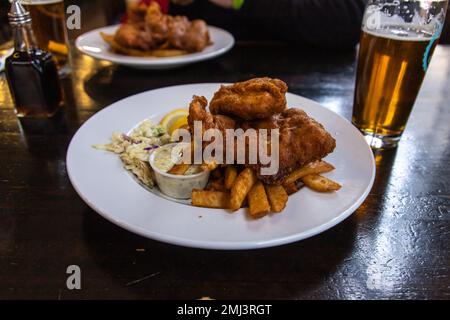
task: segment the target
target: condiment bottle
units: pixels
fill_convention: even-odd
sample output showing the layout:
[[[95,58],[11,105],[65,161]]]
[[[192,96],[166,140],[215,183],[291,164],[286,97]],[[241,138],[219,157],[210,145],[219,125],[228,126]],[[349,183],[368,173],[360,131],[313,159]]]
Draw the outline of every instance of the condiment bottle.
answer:
[[[11,94],[14,101],[17,117],[49,118],[53,116],[58,110],[62,104],[62,92],[59,80],[56,64],[51,54],[38,48],[32,29],[32,22],[29,12],[25,10],[18,0],[13,0],[10,11],[8,15],[9,21],[13,31],[14,43],[14,53],[6,59],[5,70]]]

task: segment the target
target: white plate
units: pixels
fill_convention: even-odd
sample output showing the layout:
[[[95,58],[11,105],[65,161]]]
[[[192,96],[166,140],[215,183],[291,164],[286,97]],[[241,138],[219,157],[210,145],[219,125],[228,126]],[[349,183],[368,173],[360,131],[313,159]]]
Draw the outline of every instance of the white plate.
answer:
[[[164,69],[178,67],[200,61],[211,59],[225,53],[233,47],[235,41],[233,36],[228,32],[222,29],[212,26],[208,26],[213,44],[207,47],[201,52],[189,54],[181,56],[159,58],[161,57],[133,57],[114,53],[110,50],[110,46],[101,38],[100,33],[114,34],[119,26],[108,26],[88,32],[78,37],[75,44],[78,50],[94,58],[105,60],[121,65],[144,69]]]
[[[6,50],[6,51],[2,56],[0,53],[0,72],[4,71],[6,59],[14,52],[14,48],[10,48],[12,49]]]
[[[94,115],[78,130],[70,144],[67,156],[67,169],[72,184],[83,200],[92,208],[108,220],[130,231],[145,237],[173,244],[191,247],[214,249],[249,249],[269,247],[290,243],[307,238],[322,232],[336,225],[352,214],[362,203],[367,196],[373,184],[375,175],[375,162],[371,151],[361,134],[350,122],[315,102],[293,94],[287,94],[289,106],[301,108],[324,125],[337,140],[337,149],[326,160],[335,165],[336,171],[326,175],[344,185],[339,192],[328,194],[321,194],[305,188],[291,197],[284,212],[268,216],[260,220],[248,219],[244,209],[232,215],[226,211],[194,207],[165,199],[146,190],[124,169],[117,155],[91,148],[93,144],[109,142],[112,131],[127,132],[144,119],[149,118],[157,122],[169,111],[174,108],[187,107],[193,95],[203,95],[210,99],[220,84],[196,84],[164,88],[139,94],[115,103]]]

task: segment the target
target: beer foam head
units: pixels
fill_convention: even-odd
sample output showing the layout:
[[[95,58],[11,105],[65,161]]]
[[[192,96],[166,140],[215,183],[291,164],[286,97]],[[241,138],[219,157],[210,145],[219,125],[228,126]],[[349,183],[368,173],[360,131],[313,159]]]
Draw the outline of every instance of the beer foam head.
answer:
[[[424,28],[424,26],[398,25],[393,26],[387,26],[383,28],[375,29],[371,29],[363,26],[362,30],[366,33],[378,37],[386,38],[394,40],[407,41],[428,41],[433,37],[433,32],[428,28]]]

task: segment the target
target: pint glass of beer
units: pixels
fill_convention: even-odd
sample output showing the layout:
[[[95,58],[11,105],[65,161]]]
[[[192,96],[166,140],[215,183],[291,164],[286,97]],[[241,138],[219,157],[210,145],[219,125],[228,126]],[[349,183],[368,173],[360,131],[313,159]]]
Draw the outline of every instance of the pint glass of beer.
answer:
[[[33,31],[37,39],[38,45],[44,50],[51,52],[56,60],[58,67],[60,70],[67,66],[69,59],[68,37],[67,35],[64,4],[63,0],[21,0],[21,3],[25,5],[32,18]]]
[[[440,36],[445,19],[448,0],[368,0],[367,6],[363,21],[359,53],[353,114],[352,121],[362,132],[373,149],[396,147],[403,132],[419,91],[431,58]]]

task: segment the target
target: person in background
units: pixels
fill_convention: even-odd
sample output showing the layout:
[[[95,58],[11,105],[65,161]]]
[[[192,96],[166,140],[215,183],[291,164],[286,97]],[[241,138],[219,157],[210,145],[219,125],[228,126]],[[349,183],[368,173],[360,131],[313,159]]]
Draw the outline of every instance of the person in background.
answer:
[[[7,14],[9,10],[9,2],[4,2],[0,1],[0,51],[1,49],[3,44],[10,40],[12,35],[8,20],[8,16]]]
[[[261,41],[282,41],[292,44],[313,47],[340,49],[353,49],[359,40],[361,26],[366,0],[170,0],[139,0],[146,3],[157,1],[161,6],[163,12],[173,15],[185,15],[192,19],[204,19],[209,24],[223,28],[231,32],[238,40]]]

